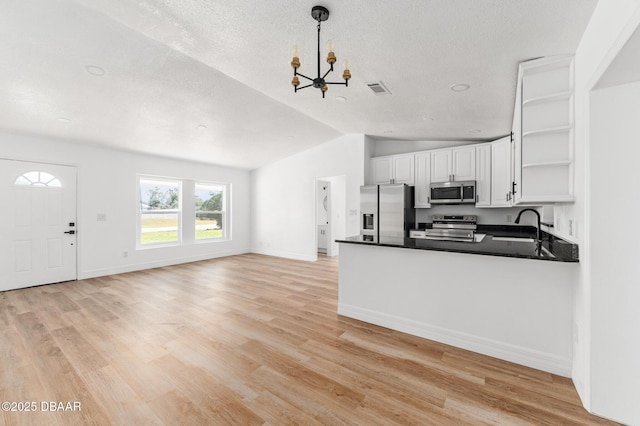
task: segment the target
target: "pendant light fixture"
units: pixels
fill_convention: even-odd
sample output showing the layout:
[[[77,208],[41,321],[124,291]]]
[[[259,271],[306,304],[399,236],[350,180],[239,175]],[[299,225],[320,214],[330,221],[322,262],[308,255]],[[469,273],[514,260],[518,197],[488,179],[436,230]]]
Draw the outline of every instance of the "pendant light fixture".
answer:
[[[312,78],[298,72],[300,66],[300,62],[296,51],[290,65],[294,68],[294,75],[291,83],[294,87],[294,92],[312,86],[321,90],[324,99],[325,93],[328,89],[328,84],[337,85],[343,85],[348,86],[348,82],[351,77],[351,74],[348,68],[348,63],[345,62],[345,68],[342,76],[345,82],[330,82],[325,80],[328,74],[333,71],[334,64],[337,60],[334,52],[332,44],[330,44],[326,61],[331,66],[322,76],[320,69],[320,42],[321,22],[326,21],[329,16],[329,10],[322,6],[314,6],[311,12],[311,16],[318,22],[317,27],[318,40],[317,43],[317,78]],[[310,81],[310,83],[300,87],[300,81],[298,77],[299,76]]]

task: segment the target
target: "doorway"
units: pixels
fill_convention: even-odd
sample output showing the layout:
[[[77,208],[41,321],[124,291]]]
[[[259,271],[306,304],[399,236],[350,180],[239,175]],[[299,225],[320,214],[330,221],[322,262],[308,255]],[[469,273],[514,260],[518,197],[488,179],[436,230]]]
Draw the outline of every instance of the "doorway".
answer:
[[[0,197],[4,206],[0,211],[0,233],[3,237],[0,242],[0,291],[8,290],[77,279],[76,190],[77,171],[75,167],[50,164],[0,159]]]
[[[346,175],[335,176],[316,178],[316,244],[318,253],[326,253],[327,256],[338,256],[339,244],[334,240],[346,238]]]

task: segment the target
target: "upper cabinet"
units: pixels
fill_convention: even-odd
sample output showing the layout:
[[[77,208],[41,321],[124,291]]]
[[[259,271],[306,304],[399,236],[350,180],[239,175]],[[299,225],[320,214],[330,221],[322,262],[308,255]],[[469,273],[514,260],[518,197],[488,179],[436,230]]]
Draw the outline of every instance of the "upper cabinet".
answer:
[[[476,145],[476,207],[511,207],[511,137],[507,136],[491,143]]]
[[[491,207],[509,207],[512,205],[511,182],[511,137],[508,136],[491,143],[491,192],[490,203]]]
[[[491,144],[482,144],[475,147],[476,151],[475,155],[476,161],[476,207],[487,207],[491,206],[491,188],[492,184],[491,179],[492,161]]]
[[[370,166],[371,178],[371,184],[387,184],[394,183],[399,184],[403,183],[411,186],[414,185],[415,164],[414,163],[414,153],[406,154],[378,157],[371,158]]]
[[[475,146],[463,146],[465,147],[442,149],[431,151],[431,182],[461,181],[476,180],[476,175]]]
[[[429,150],[424,152],[419,152],[415,153],[415,185],[414,204],[415,208],[427,208],[431,207],[430,200],[431,167],[431,153]]]
[[[514,204],[527,204],[561,202],[573,202],[573,142],[574,135],[573,110],[573,57],[563,56],[537,59],[520,64],[513,126],[514,140]]]

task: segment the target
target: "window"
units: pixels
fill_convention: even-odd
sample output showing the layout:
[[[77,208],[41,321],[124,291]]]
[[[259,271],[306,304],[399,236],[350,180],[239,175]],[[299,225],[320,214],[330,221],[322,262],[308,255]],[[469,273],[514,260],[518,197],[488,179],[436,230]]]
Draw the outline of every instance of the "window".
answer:
[[[48,173],[39,171],[32,171],[23,174],[16,179],[14,183],[16,185],[26,186],[47,187],[61,187],[61,182],[54,176]]]
[[[226,239],[228,234],[226,206],[227,200],[227,189],[228,185],[222,184],[218,184],[196,183],[194,195],[195,201],[195,236],[196,240],[212,239]]]
[[[177,180],[168,180],[156,178],[139,177],[139,206],[140,212],[139,241],[142,245],[153,244],[174,243],[181,241],[181,182]]]

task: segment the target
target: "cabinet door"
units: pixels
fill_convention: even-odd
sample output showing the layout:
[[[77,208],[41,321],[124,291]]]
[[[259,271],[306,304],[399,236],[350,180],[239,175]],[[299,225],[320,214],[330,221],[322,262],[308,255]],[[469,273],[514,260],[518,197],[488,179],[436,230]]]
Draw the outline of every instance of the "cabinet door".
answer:
[[[475,160],[475,146],[470,147],[456,148],[452,150],[452,173],[455,181],[468,181],[476,179]]]
[[[491,146],[491,162],[492,166],[491,173],[491,182],[492,186],[491,199],[491,205],[494,207],[511,207],[511,201],[510,186],[511,182],[511,138],[508,136],[492,143]]]
[[[415,208],[427,208],[431,207],[430,200],[431,167],[431,155],[428,151],[424,153],[415,153],[415,185],[414,204]]]
[[[431,152],[431,182],[446,182],[451,180],[451,159],[452,151],[449,149],[445,150],[437,150]]]
[[[391,183],[392,175],[392,157],[377,157],[371,159],[370,165],[371,169],[371,184],[387,184]]]
[[[409,154],[407,155],[398,155],[392,157],[392,164],[393,162],[392,173],[393,183],[399,184],[403,183],[408,185],[413,186],[415,181],[414,176],[415,157],[414,154]]]
[[[475,155],[476,161],[476,207],[487,207],[491,205],[491,189],[492,185],[491,181],[492,159],[492,144],[484,144],[475,147],[476,151]]]

